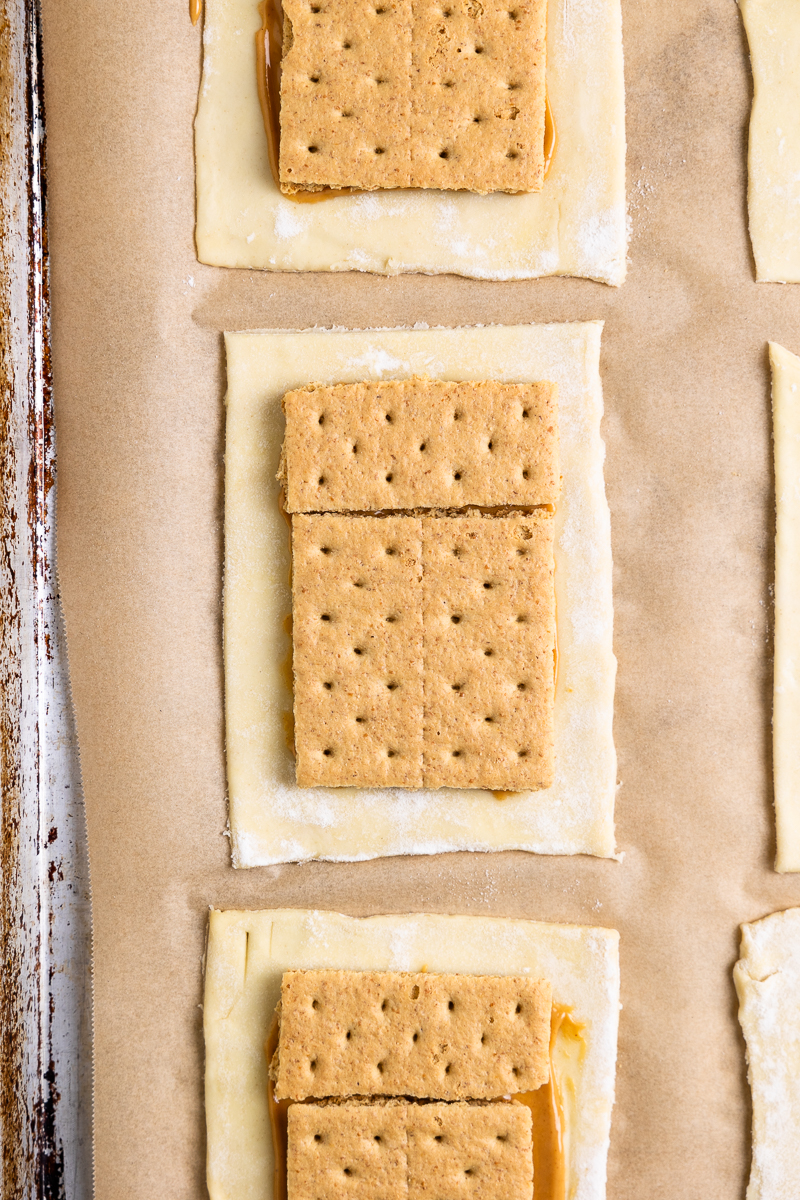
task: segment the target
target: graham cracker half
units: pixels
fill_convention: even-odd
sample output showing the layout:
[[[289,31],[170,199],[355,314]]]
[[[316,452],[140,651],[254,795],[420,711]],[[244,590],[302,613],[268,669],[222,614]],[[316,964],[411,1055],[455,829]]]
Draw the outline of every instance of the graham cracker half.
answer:
[[[294,716],[298,785],[421,786],[422,780],[423,679],[422,674],[422,525],[417,518],[397,517],[359,519],[330,515],[296,516],[292,523]]]
[[[350,187],[362,189],[409,187],[524,192],[541,190],[544,174],[546,0],[445,0],[284,0],[285,28],[281,78],[280,183],[284,192]]]
[[[288,1200],[427,1200],[530,1200],[533,1184],[532,1121],[530,1108],[510,1102],[479,1104],[346,1103],[329,1105],[293,1104],[288,1110]]]
[[[339,1105],[292,1104],[288,1111],[287,1183],[289,1200],[406,1200],[408,1193],[407,1121],[405,1104],[361,1105],[352,1103]]]
[[[490,1104],[412,1104],[408,1106],[407,1128],[408,1146],[408,1200],[510,1200],[531,1200],[533,1189],[532,1119],[531,1109],[522,1104],[503,1102]]]
[[[549,1078],[548,1054],[551,1001],[550,983],[523,977],[505,977],[334,971],[287,971],[282,980],[279,1046],[273,1064],[276,1098],[299,1100],[310,1098],[389,1095],[447,1100],[488,1099],[536,1089]]]
[[[462,189],[483,193],[492,191],[533,192],[541,190],[544,174],[546,0],[413,0],[411,162],[412,187]]]
[[[557,418],[557,385],[549,383],[452,382],[415,377],[406,380],[304,387],[287,393],[283,399],[286,427],[279,476],[285,490],[287,511],[367,511],[424,507],[458,508],[468,505],[492,506],[556,504],[560,489]]]
[[[392,188],[411,186],[411,49],[412,21],[410,0],[284,0],[284,44],[281,68],[280,147],[280,181],[285,192],[325,187]]]
[[[544,789],[552,784],[554,771],[553,714],[555,683],[555,614],[553,549],[554,521],[552,514],[540,511],[530,516],[429,518],[423,519],[423,595],[425,718],[423,779],[426,787],[481,787],[506,790]]]

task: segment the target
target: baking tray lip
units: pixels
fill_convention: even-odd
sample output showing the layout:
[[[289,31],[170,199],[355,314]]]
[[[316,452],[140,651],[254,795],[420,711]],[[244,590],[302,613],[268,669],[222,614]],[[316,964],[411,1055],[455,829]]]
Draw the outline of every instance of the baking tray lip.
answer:
[[[2,776],[2,808],[0,812],[0,940],[4,966],[0,978],[0,1192],[1,1196],[77,1200],[92,1192],[91,1117],[91,913],[85,821],[55,561],[55,449],[49,351],[49,303],[39,0],[0,0],[0,389],[0,772]]]

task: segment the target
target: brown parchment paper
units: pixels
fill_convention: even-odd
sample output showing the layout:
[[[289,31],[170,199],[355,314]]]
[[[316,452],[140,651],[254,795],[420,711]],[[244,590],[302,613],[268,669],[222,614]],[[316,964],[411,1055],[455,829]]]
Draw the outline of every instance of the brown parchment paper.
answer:
[[[189,24],[187,0],[43,0],[58,468],[59,561],[87,808],[93,889],[96,1187],[101,1200],[204,1197],[201,1012],[201,962],[207,906],[319,906],[356,914],[413,910],[510,915],[617,926],[621,933],[623,1011],[609,1175],[612,1200],[742,1198],[749,1159],[749,1102],[730,971],[738,945],[737,924],[800,901],[800,877],[776,877],[769,763],[773,506],[767,338],[800,352],[800,287],[755,284],[746,227],[745,152],[750,86],[745,42],[734,0],[624,0],[632,260],[627,284],[619,291],[579,280],[492,284],[447,277],[285,276],[200,268],[193,253],[192,124],[199,72],[200,32]],[[624,862],[541,858],[512,853],[231,870],[226,838],[220,635],[224,362],[220,329],[232,328],[544,321],[604,318],[605,439],[614,554],[618,678],[615,732],[619,756],[618,838]]]

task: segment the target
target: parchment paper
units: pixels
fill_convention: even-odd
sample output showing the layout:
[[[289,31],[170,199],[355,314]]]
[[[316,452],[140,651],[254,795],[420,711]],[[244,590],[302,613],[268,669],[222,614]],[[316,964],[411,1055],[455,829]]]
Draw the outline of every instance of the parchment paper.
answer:
[[[207,906],[317,906],[355,913],[413,910],[492,913],[617,926],[621,933],[623,1009],[609,1179],[612,1200],[739,1200],[749,1164],[749,1103],[730,972],[738,947],[737,923],[800,902],[800,878],[775,876],[769,745],[773,510],[767,339],[800,353],[800,287],[755,284],[746,230],[745,149],[750,92],[745,44],[734,0],[627,0],[624,6],[632,237],[628,283],[619,291],[572,279],[494,285],[450,277],[276,276],[199,267],[194,257],[192,136],[201,43],[182,0],[43,0],[58,452],[59,560],[89,823],[95,942],[96,1183],[101,1200],[204,1197],[200,968]],[[220,653],[223,328],[543,321],[603,318],[606,473],[615,560],[619,844],[625,861],[472,855],[232,871],[226,838]]]

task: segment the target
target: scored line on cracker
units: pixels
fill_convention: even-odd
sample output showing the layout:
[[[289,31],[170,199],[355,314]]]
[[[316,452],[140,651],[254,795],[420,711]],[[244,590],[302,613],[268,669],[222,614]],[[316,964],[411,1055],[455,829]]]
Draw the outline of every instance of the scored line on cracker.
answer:
[[[363,517],[297,514],[293,519],[293,648],[295,741],[298,785],[538,789],[551,786],[554,769],[553,732],[555,627],[552,513],[539,511],[510,517]]]
[[[288,1111],[288,1194],[291,1200],[409,1200],[433,1197],[437,1200],[530,1200],[533,1186],[532,1113],[526,1105],[510,1102],[481,1104],[354,1103],[334,1104],[292,1104]]]

